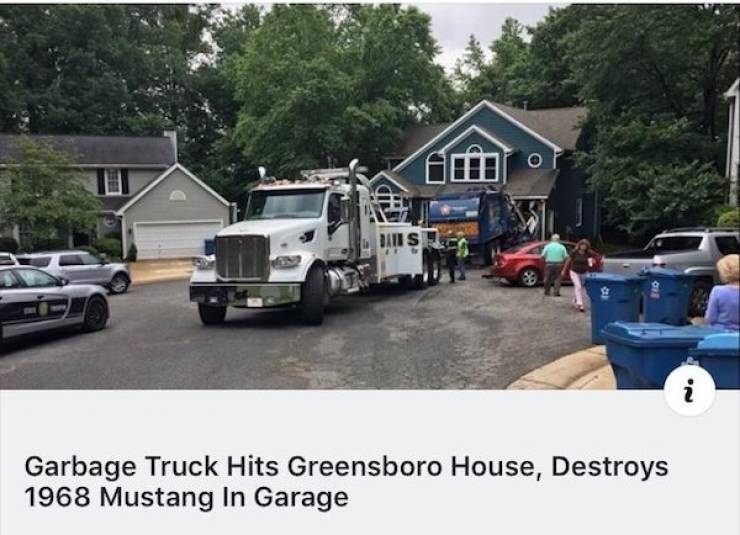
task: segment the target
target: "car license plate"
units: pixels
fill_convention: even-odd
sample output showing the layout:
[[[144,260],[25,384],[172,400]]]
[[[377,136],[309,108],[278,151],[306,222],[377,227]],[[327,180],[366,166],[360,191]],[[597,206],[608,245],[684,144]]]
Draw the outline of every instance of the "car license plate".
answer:
[[[263,299],[260,297],[248,297],[247,300],[247,307],[263,307]]]

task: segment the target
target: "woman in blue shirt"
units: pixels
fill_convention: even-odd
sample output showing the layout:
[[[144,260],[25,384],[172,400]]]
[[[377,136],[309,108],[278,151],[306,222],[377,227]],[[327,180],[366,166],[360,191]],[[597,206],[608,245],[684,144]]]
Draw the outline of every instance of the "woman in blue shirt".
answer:
[[[740,254],[731,254],[723,257],[717,264],[717,268],[720,278],[724,284],[716,286],[711,291],[705,316],[706,323],[711,327],[732,330],[740,330]]]

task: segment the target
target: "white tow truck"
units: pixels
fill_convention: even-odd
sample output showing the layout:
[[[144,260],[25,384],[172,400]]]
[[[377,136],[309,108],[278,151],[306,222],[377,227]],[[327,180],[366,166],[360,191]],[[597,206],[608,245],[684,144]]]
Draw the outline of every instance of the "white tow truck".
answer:
[[[278,180],[266,176],[264,168],[260,168],[260,183],[251,192],[244,220],[223,229],[215,237],[215,255],[198,257],[190,283],[190,300],[197,303],[200,319],[206,325],[223,323],[228,306],[257,309],[298,305],[304,322],[314,326],[322,323],[326,305],[332,297],[360,292],[387,281],[397,281],[410,288],[421,289],[438,284],[441,270],[441,250],[436,229],[423,227],[404,222],[389,222],[373,193],[366,177],[360,173],[356,159],[347,168],[310,171],[301,180]]]

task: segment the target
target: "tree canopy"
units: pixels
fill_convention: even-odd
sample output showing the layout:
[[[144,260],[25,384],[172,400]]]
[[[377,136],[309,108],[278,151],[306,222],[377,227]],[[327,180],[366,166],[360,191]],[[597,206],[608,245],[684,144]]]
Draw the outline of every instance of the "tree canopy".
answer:
[[[590,108],[590,117],[578,156],[604,203],[609,223],[632,233],[646,233],[680,217],[687,225],[702,222],[722,197],[724,185],[718,176],[724,165],[726,109],[721,94],[738,74],[738,8],[730,5],[573,5],[552,9],[544,19],[530,28],[509,17],[494,42],[484,44],[470,34],[465,52],[449,74],[438,63],[440,48],[432,33],[430,17],[416,7],[387,4],[245,6],[225,9],[211,5],[2,5],[0,13],[0,131],[22,133],[159,134],[166,127],[178,128],[181,161],[232,201],[242,198],[258,164],[277,174],[293,174],[299,169],[343,164],[355,156],[373,169],[380,168],[407,125],[449,121],[482,98],[531,109],[580,105]],[[667,190],[677,198],[694,199],[690,206],[662,198]],[[636,191],[653,202],[635,202]]]

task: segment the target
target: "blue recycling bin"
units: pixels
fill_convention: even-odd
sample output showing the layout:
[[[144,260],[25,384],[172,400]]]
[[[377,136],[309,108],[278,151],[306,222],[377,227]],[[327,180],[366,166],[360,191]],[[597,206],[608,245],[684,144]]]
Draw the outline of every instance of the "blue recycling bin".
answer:
[[[696,349],[689,350],[689,355],[712,376],[717,389],[740,389],[740,333],[735,332],[710,335],[700,342]]]
[[[607,324],[618,321],[629,322],[635,322],[639,321],[642,277],[629,277],[607,273],[591,273],[586,276],[585,287],[591,302],[591,327],[592,343],[603,345],[604,341],[601,335],[601,331]]]
[[[696,347],[704,338],[722,332],[708,327],[691,325],[682,327],[656,323],[636,323],[616,322],[607,325],[603,331],[608,359],[614,372],[618,389],[662,389],[669,373],[688,360],[690,350]]]
[[[211,255],[215,254],[215,239],[205,239],[204,242],[204,254],[207,255]]]
[[[650,323],[664,323],[674,325],[686,325],[689,313],[689,304],[695,276],[669,269],[661,268],[644,269],[642,284],[644,321]]]

